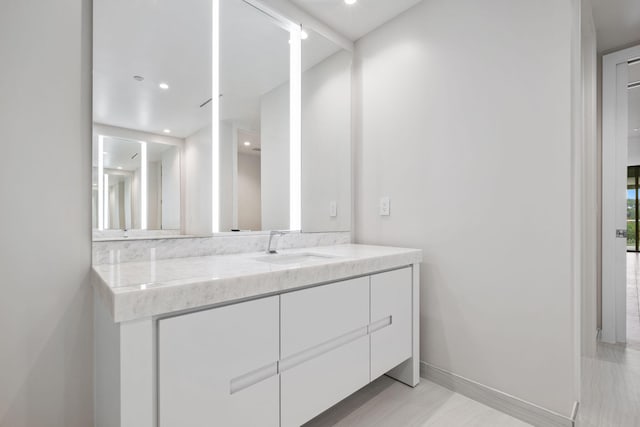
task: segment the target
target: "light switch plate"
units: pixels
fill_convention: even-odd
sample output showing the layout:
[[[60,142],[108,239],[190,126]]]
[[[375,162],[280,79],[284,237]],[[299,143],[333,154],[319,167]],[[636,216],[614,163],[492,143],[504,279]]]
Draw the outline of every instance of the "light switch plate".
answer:
[[[335,201],[330,201],[329,212],[330,217],[337,217],[337,202]]]
[[[385,196],[385,197],[380,198],[379,207],[379,215],[382,216],[390,216],[390,198]]]

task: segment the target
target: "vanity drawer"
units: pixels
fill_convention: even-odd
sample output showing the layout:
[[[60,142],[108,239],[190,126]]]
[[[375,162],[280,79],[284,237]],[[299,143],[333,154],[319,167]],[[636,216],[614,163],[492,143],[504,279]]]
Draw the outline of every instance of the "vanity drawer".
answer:
[[[160,320],[158,324],[158,427],[199,427],[208,425],[233,426],[279,426],[279,379],[277,374],[278,348],[278,316],[279,302],[276,296],[193,313]]]
[[[407,267],[402,269],[371,275],[371,328],[370,332],[371,342],[371,380],[376,379],[412,356],[412,269]]]
[[[369,383],[369,337],[364,335],[350,342],[289,369],[285,369],[281,374],[281,427],[298,427],[321,413],[364,386]]]
[[[280,319],[281,323],[281,358],[286,358],[339,338],[362,328],[366,328],[369,322],[369,276],[355,279],[329,284],[281,295]]]

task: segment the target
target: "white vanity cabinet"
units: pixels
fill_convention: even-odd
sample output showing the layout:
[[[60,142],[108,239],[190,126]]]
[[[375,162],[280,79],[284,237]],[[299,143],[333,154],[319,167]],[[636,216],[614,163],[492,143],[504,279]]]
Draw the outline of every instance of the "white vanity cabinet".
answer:
[[[410,267],[398,270],[381,273],[370,276],[370,289],[371,295],[370,302],[371,324],[370,328],[371,358],[371,380],[375,379],[397,366],[399,362],[409,359],[412,355],[412,280]]]
[[[279,380],[277,374],[277,363],[279,356],[279,302],[276,296],[159,320],[158,329],[158,427],[199,427],[210,425],[246,427],[250,426],[279,427]]]
[[[370,382],[368,329],[370,313],[369,298],[369,276],[284,294],[281,297],[281,427],[296,427],[311,419]]]
[[[124,289],[103,287],[112,277],[115,284],[120,283],[117,274],[140,275],[139,263],[118,264],[99,277],[94,295],[96,427],[182,427],[225,426],[298,427],[384,374],[413,387],[419,383],[419,250],[347,244],[324,250],[342,257],[286,268],[269,266],[241,255],[224,258],[224,270],[209,258],[183,259],[162,263],[163,268],[180,268],[194,275],[193,281],[167,286],[172,276],[159,271],[155,281],[163,286],[133,285]],[[242,272],[228,278],[222,276],[235,261]],[[207,276],[216,278],[203,282]]]
[[[406,268],[337,282],[259,299],[158,320],[158,427],[193,427],[207,425],[296,427],[305,423],[378,377],[412,357],[412,268]]]

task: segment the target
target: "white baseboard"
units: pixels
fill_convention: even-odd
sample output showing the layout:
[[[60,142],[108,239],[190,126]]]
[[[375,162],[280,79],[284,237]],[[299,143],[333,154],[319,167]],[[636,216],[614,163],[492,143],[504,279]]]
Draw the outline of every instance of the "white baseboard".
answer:
[[[420,365],[421,377],[505,413],[535,426],[564,427],[574,427],[579,403],[575,402],[571,417],[565,416],[484,385],[436,367],[421,360]]]

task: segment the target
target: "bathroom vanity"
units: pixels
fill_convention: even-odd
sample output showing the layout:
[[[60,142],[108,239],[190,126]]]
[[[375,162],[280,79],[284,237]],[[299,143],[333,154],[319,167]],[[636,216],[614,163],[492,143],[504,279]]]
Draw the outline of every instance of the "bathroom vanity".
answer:
[[[134,2],[97,0],[94,4],[93,48],[93,284],[95,291],[95,423],[97,427],[299,426],[385,373],[412,387],[419,383],[418,307],[420,250],[347,244],[352,241],[352,41],[288,2],[254,0]],[[267,254],[269,232],[289,230],[273,244],[279,254]]]
[[[212,425],[227,426],[299,426],[385,373],[411,387],[419,383],[418,319],[419,315],[419,265],[422,255],[420,250],[361,245],[345,244],[283,251],[277,254],[251,253],[117,263],[94,266],[96,353],[96,426],[177,427]]]

